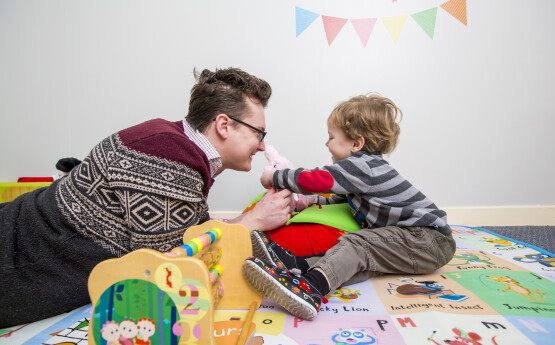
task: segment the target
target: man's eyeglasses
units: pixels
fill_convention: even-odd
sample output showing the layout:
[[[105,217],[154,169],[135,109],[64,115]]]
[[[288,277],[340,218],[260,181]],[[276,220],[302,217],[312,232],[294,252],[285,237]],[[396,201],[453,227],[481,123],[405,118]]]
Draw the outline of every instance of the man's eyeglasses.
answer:
[[[255,127],[236,118],[231,116],[227,115],[229,118],[252,129],[258,133],[258,138],[261,143],[264,139],[267,133],[267,132],[261,130]]]

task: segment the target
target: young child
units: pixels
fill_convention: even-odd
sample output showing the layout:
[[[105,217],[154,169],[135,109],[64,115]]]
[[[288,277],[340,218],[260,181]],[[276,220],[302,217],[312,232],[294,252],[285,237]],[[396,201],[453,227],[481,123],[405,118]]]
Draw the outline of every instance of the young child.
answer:
[[[317,203],[323,204],[348,202],[353,214],[363,229],[339,237],[338,242],[322,256],[296,257],[259,231],[251,232],[254,256],[245,260],[243,268],[245,277],[253,287],[285,308],[294,316],[309,320],[315,319],[325,295],[341,286],[356,283],[381,274],[423,274],[432,272],[450,261],[455,251],[455,244],[444,211],[438,209],[435,204],[394,170],[381,155],[394,151],[400,131],[397,121],[403,114],[391,100],[375,94],[354,97],[338,105],[327,120],[329,139],[326,144],[332,156],[333,164],[310,170],[300,168],[295,170],[285,169],[263,174],[260,180],[264,187],[284,188],[296,193],[308,194],[333,193],[331,198],[318,197]]]

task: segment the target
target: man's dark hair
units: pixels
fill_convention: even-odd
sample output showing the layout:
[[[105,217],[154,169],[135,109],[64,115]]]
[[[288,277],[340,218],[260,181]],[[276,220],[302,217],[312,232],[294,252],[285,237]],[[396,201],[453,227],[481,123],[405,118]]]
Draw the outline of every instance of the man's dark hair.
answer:
[[[205,68],[200,74],[194,69],[194,73],[197,83],[192,87],[188,113],[186,117],[187,122],[194,128],[202,132],[206,129],[217,115],[223,113],[236,118],[241,118],[247,107],[246,98],[265,107],[271,95],[271,86],[265,81],[247,73],[238,68],[228,68],[226,69],[216,69],[213,73]]]

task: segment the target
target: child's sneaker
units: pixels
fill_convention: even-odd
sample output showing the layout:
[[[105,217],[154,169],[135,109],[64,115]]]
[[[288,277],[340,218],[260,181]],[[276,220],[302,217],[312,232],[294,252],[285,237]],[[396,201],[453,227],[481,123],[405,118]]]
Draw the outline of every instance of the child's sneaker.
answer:
[[[246,279],[253,288],[282,306],[294,316],[307,320],[312,320],[316,317],[323,299],[323,295],[302,277],[293,276],[286,270],[269,264],[257,258],[250,257],[246,259],[243,265],[243,272]]]
[[[251,239],[253,251],[253,256],[267,262],[272,263],[279,268],[287,270],[296,275],[299,275],[308,269],[308,264],[302,259],[297,259],[295,255],[282,247],[262,232],[257,230],[251,232]]]

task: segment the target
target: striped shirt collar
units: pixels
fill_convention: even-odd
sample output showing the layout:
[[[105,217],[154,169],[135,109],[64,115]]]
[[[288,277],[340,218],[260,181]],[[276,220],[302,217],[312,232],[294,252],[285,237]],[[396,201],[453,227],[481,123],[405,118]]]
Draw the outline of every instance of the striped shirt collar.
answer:
[[[184,132],[188,138],[192,141],[204,152],[207,157],[209,161],[210,166],[211,176],[213,179],[217,174],[218,170],[222,167],[221,157],[220,155],[206,137],[199,131],[194,129],[190,126],[186,120],[183,120],[183,124]]]

